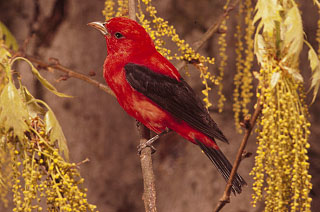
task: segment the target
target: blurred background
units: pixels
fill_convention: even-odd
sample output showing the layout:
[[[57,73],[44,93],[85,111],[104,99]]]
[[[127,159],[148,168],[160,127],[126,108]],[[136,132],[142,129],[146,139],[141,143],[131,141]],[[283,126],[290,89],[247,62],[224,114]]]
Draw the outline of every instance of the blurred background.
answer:
[[[36,98],[44,99],[53,109],[62,127],[68,142],[71,161],[76,162],[89,158],[90,162],[81,165],[81,173],[85,180],[85,185],[88,189],[88,198],[90,203],[97,205],[99,210],[105,212],[133,212],[144,211],[142,198],[143,186],[139,156],[136,148],[139,139],[135,120],[125,113],[114,98],[95,87],[77,79],[70,78],[65,81],[57,81],[61,76],[60,72],[48,73],[42,70],[41,74],[56,86],[58,90],[75,97],[70,99],[56,97],[45,90],[29,72],[21,73],[23,82]],[[96,73],[92,78],[103,83],[102,66],[107,53],[104,38],[99,32],[85,25],[91,21],[104,21],[102,13],[104,6],[104,0],[45,0],[0,0],[0,19],[12,32],[21,46],[27,38],[31,38],[27,50],[28,54],[39,56],[47,61],[50,58],[57,58],[61,64],[83,74]],[[212,211],[223,192],[226,183],[211,163],[198,147],[172,133],[160,139],[155,145],[157,152],[152,155],[156,182],[158,211],[190,212],[199,211],[205,212]],[[194,1],[172,0],[153,1],[160,15],[176,27],[177,33],[190,44],[199,39],[206,30],[223,12],[225,1],[219,0],[212,1],[200,0]],[[221,149],[233,163],[242,136],[235,131],[232,108],[233,77],[235,73],[235,40],[233,36],[235,31],[237,10],[230,12],[227,39],[229,58],[224,80],[224,93],[227,99],[223,113],[217,113],[217,86],[209,96],[214,105],[210,111],[212,116],[230,141],[230,145],[220,144]],[[319,98],[310,108],[311,132],[310,142],[311,146],[309,154],[313,187],[311,194],[313,211],[320,207],[320,176],[320,147],[318,139],[320,135],[320,107]],[[231,203],[226,206],[223,211],[247,212],[264,210],[262,205],[255,208],[251,207],[252,180],[249,174],[254,162],[254,155],[243,161],[238,171],[246,180],[248,184],[241,195],[231,197]],[[309,2],[300,4],[307,40],[317,49],[315,38],[317,26],[317,9]],[[200,96],[203,88],[198,71],[189,68],[190,77],[181,73]],[[217,33],[209,40],[200,52],[205,55],[216,57],[218,64]],[[301,71],[305,78],[307,89],[310,84],[310,73],[306,50],[301,56]],[[256,141],[254,134],[250,139],[246,150],[255,153]],[[210,65],[209,70],[214,74],[218,73],[218,65]],[[1,211],[11,211],[10,207],[6,209],[0,207]],[[254,65],[254,70],[258,70],[258,66]],[[36,37],[31,37],[36,32]]]

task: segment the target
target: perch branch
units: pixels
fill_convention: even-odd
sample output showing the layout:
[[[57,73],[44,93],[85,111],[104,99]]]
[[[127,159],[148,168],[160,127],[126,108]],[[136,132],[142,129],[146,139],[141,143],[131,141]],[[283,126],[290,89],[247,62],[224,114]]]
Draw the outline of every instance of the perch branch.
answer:
[[[156,206],[156,194],[155,183],[155,179],[152,166],[151,149],[152,148],[144,148],[141,152],[140,157],[144,187],[143,199],[146,212],[155,212],[157,211]],[[144,126],[144,125],[139,122],[138,121],[137,127],[140,133],[140,144],[144,144],[149,138],[150,140],[150,130]]]
[[[215,212],[219,212],[226,204],[230,202],[230,196],[232,184],[234,178],[240,163],[249,137],[255,124],[258,117],[262,110],[262,106],[260,100],[261,99],[258,99],[255,110],[251,118],[249,116],[245,117],[245,119],[243,125],[245,129],[245,133],[243,138],[235,160],[233,166],[231,173],[224,192],[222,197],[219,201],[214,211]]]
[[[152,164],[151,149],[149,148],[144,148],[141,152],[140,157],[144,187],[143,199],[146,212],[155,212],[157,211],[156,206],[156,196],[155,181],[153,169]],[[138,131],[140,132],[140,145],[144,144],[148,140],[150,139],[150,130],[142,124],[140,123],[141,124],[137,124]],[[129,18],[133,20],[136,20],[135,4],[135,0],[129,0],[128,2]]]
[[[223,14],[219,16],[216,22],[210,26],[208,30],[204,33],[200,39],[192,44],[192,46],[196,53],[201,47],[202,47],[209,38],[213,36],[213,34],[217,32],[219,30],[220,26],[225,18],[227,17],[232,10],[236,7],[240,0],[235,0],[224,12]],[[180,72],[187,64],[187,62],[186,61],[182,61],[181,63],[177,65],[177,68]]]

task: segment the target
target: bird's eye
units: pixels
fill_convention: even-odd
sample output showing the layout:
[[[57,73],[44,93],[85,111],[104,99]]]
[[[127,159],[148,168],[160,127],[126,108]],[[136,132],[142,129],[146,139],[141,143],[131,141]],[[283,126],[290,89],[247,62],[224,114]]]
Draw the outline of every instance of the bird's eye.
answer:
[[[125,37],[119,32],[117,32],[113,35],[118,39],[119,39],[123,37]]]

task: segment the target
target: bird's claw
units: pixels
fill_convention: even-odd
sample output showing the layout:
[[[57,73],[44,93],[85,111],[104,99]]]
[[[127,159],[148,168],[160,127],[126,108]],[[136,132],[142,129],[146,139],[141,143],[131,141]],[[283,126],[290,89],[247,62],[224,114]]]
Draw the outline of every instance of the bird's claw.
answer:
[[[154,154],[156,152],[156,148],[153,146],[149,144],[144,143],[142,144],[141,144],[137,146],[139,156],[140,155],[141,155],[142,150],[146,148],[147,147],[151,148],[151,154]]]

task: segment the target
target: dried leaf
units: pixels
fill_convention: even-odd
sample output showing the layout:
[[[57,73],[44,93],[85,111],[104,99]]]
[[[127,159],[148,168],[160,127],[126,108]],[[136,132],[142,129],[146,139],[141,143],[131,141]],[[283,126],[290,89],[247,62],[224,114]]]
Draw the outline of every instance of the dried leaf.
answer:
[[[258,81],[260,78],[260,73],[256,71],[253,71],[253,75]]]
[[[313,0],[314,4],[316,4],[320,10],[320,4],[318,0]]]
[[[298,69],[291,68],[286,66],[283,66],[283,67],[288,73],[292,75],[294,79],[298,81],[303,82],[303,78],[301,74],[300,74]]]
[[[261,23],[261,25],[262,26],[258,27],[259,31],[257,31],[257,34],[260,30],[260,28],[263,27],[263,32],[267,32],[269,36],[272,36],[274,32],[275,26],[275,22],[277,21],[281,22],[280,10],[281,12],[282,8],[277,0],[269,0],[267,1],[259,0],[256,4],[256,13],[254,17],[253,24],[260,20],[259,26]]]
[[[69,153],[66,139],[64,135],[60,125],[54,114],[50,108],[46,105],[46,106],[48,110],[46,114],[45,115],[44,120],[46,124],[46,133],[49,133],[50,137],[50,140],[54,142],[57,141],[60,152],[61,153],[63,153],[67,161],[68,159],[69,161]]]
[[[5,41],[5,45],[9,48],[10,48],[16,51],[17,49],[18,51],[18,46],[17,42],[15,38],[4,24],[0,21],[0,39],[4,40]]]
[[[310,62],[310,66],[312,71],[316,70],[318,68],[319,64],[319,59],[316,53],[313,48],[310,48],[308,52],[308,58]]]
[[[266,44],[265,44],[263,36],[259,34],[256,34],[255,39],[255,44],[254,49],[259,65],[260,63],[263,67],[263,60],[267,58],[265,57],[267,53],[266,50]]]
[[[281,29],[281,36],[283,39],[283,44],[282,51],[286,54],[283,59],[282,62],[288,62],[289,57],[290,59],[289,63],[291,67],[299,65],[298,64],[299,56],[303,46],[304,37],[303,39],[304,32],[303,32],[301,16],[298,8],[296,4],[293,5],[293,6],[287,13]]]
[[[313,89],[313,95],[312,104],[315,100],[319,89],[320,83],[320,62],[318,56],[314,50],[309,43],[307,43],[309,47],[308,56],[310,62],[310,66],[312,71],[312,79],[310,89]]]
[[[17,135],[21,141],[24,137],[24,132],[28,130],[29,129],[27,124],[28,120],[28,113],[26,105],[23,101],[17,89],[12,82],[9,82],[3,89],[0,96],[0,122],[3,127],[4,125],[4,127],[6,131],[10,130],[11,128],[14,130],[14,134]]]
[[[55,87],[44,78],[40,75],[39,71],[35,68],[31,62],[25,58],[21,57],[16,57],[12,62],[11,64],[18,60],[22,60],[26,62],[30,65],[32,72],[42,84],[44,86],[51,92],[56,95],[60,97],[66,97],[70,98],[73,97],[66,94],[58,92]]]
[[[275,87],[279,80],[281,75],[280,72],[275,72],[274,74],[273,72],[270,83],[270,87],[273,88]]]

